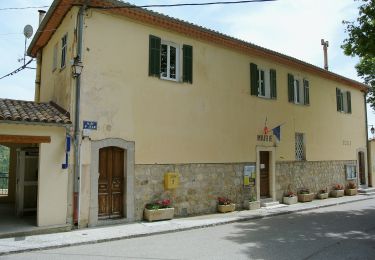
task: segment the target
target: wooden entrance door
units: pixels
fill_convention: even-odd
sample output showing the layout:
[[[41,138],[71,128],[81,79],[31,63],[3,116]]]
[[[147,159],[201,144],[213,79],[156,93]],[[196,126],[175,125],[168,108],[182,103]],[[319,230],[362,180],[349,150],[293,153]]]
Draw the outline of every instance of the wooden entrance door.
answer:
[[[359,173],[360,183],[361,185],[365,185],[366,184],[365,167],[364,160],[365,162],[364,157],[364,152],[359,152],[358,155]]]
[[[265,151],[260,151],[260,166],[259,164],[260,170],[260,196],[263,197],[270,197],[269,186],[270,186],[269,183],[269,152]]]
[[[99,169],[98,192],[98,201],[99,207],[98,212],[98,216],[100,219],[115,218],[119,218],[123,216],[123,205],[124,197],[123,199],[124,175],[124,150],[120,148],[114,147],[107,147],[99,150]]]

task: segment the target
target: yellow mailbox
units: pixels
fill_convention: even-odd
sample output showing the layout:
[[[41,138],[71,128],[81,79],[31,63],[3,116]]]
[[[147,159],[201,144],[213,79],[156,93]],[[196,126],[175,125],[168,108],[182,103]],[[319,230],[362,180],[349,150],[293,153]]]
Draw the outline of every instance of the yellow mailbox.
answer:
[[[179,185],[179,177],[178,173],[170,172],[166,173],[165,172],[164,179],[164,186],[166,190],[169,189],[174,189],[178,187]]]

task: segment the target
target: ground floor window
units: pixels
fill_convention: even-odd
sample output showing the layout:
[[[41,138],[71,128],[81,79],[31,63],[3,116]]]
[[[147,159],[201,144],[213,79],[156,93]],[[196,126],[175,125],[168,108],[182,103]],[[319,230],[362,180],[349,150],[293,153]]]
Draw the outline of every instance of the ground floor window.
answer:
[[[295,152],[296,160],[300,160],[298,161],[304,160],[306,159],[305,152],[305,138],[303,133],[295,133]]]
[[[8,196],[9,176],[9,171],[10,153],[10,148],[5,146],[0,145],[0,196]]]

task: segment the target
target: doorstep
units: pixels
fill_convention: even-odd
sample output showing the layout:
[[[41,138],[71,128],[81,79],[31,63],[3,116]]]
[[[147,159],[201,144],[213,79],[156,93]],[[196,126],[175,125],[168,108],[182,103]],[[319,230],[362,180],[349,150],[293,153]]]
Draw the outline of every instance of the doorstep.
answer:
[[[72,229],[72,225],[68,224],[63,224],[65,225],[56,225],[44,227],[30,226],[25,227],[9,228],[9,230],[1,230],[0,228],[0,239],[3,238],[17,237],[21,239],[23,237],[37,235],[56,233],[63,232],[71,231]]]

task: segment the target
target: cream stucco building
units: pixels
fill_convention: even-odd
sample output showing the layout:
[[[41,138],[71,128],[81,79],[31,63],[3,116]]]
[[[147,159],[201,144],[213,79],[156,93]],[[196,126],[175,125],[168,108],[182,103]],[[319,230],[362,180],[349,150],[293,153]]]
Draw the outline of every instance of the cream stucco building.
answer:
[[[81,226],[94,226],[112,219],[117,222],[140,220],[145,204],[155,199],[170,198],[175,206],[177,217],[215,212],[217,196],[226,196],[235,201],[240,209],[244,201],[255,196],[258,200],[279,201],[287,190],[296,191],[301,188],[308,188],[315,192],[338,183],[345,185],[351,179],[364,185],[368,184],[365,97],[368,86],[314,66],[294,58],[191,24],[113,0],[88,1],[86,6],[80,6],[86,1],[55,0],[43,20],[28,50],[29,55],[38,59],[35,102],[54,102],[70,113],[75,131],[70,132],[75,148],[69,158],[68,174],[64,178],[66,197],[63,206],[67,207],[66,219],[74,218]],[[164,177],[167,172],[178,173],[179,185],[173,189],[164,189]],[[73,62],[84,66],[81,74],[72,76]]]

